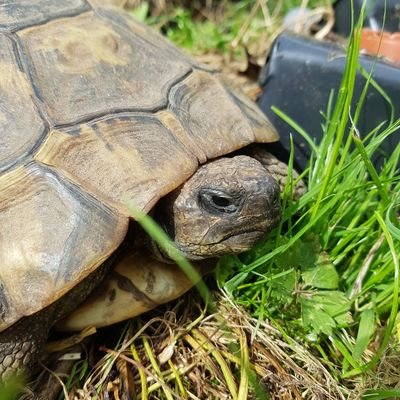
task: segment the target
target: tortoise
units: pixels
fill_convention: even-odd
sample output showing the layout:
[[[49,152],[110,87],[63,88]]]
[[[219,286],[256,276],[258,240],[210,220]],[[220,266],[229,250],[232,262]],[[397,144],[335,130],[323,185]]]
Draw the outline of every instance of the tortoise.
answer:
[[[165,228],[177,247],[188,259],[197,260],[248,249],[278,222],[280,215],[279,195],[287,167],[264,150],[247,148],[254,143],[270,143],[278,140],[279,136],[264,114],[248,99],[222,85],[213,72],[181,52],[155,32],[121,10],[100,7],[88,0],[38,0],[33,3],[23,1],[3,3],[0,19],[0,202],[0,378],[25,369],[30,372],[54,323],[79,305],[102,280],[107,278],[109,269],[132,221],[127,200],[146,213],[150,213]],[[135,251],[116,265],[131,265],[134,271],[150,268],[146,252]],[[169,280],[186,289],[187,284],[179,283],[179,272],[172,270]],[[162,258],[159,249],[146,238],[147,249]],[[137,276],[128,282],[133,288]],[[248,155],[237,153],[245,147]],[[157,265],[163,268],[165,259]],[[169,295],[159,301],[168,301]]]

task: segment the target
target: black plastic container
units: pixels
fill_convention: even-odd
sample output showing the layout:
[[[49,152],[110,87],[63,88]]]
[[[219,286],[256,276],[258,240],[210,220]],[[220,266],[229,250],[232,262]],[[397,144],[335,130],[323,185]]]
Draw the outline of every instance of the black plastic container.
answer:
[[[325,122],[322,113],[326,113],[329,95],[332,89],[337,93],[341,81],[346,59],[345,50],[340,46],[330,43],[321,42],[287,33],[283,33],[275,41],[268,60],[260,76],[260,83],[263,88],[258,104],[277,128],[281,136],[281,141],[274,150],[280,158],[287,159],[290,149],[290,143],[289,134],[293,133],[295,148],[295,161],[297,168],[302,169],[306,166],[310,156],[310,151],[308,146],[301,136],[297,133],[271,110],[271,106],[275,106],[291,117],[318,142],[322,136],[322,130],[321,125]],[[362,137],[384,121],[389,121],[391,111],[390,107],[378,91],[370,86],[363,108],[362,114],[357,126]],[[399,117],[400,99],[400,69],[382,62],[377,62],[374,68],[374,78],[392,100],[396,113],[395,118]],[[381,148],[383,155],[389,154],[400,141],[400,130],[391,135],[383,144]],[[356,80],[352,110],[354,111],[356,102],[360,95],[365,83],[365,79],[359,75]],[[366,56],[360,56],[360,62],[368,72],[372,69],[374,62],[373,58]]]
[[[384,19],[385,11],[385,0],[366,0],[366,18],[364,22],[364,26],[379,31],[384,27],[384,30],[390,32],[395,32],[400,31],[400,0],[386,0],[386,16]],[[355,20],[357,20],[361,10],[364,0],[339,0],[335,4],[335,31],[341,35],[348,36],[351,30],[351,1],[354,3],[354,8]]]

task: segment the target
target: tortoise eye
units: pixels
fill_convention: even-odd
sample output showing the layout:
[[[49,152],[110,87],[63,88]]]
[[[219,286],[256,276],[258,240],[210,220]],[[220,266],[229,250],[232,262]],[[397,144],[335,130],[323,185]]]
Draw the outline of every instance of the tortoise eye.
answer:
[[[212,195],[211,198],[211,200],[216,207],[225,208],[226,208],[232,205],[231,200],[231,199],[224,196]]]
[[[237,212],[239,209],[241,204],[241,200],[239,196],[234,196],[228,193],[219,190],[213,189],[201,189],[199,192],[199,202],[202,208],[209,212],[214,213],[232,214]]]

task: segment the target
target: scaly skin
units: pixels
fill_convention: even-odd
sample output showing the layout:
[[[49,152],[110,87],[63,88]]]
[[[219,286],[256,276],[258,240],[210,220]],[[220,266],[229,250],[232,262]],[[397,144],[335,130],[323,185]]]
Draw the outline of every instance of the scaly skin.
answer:
[[[36,361],[40,351],[46,340],[48,333],[47,327],[51,326],[51,318],[53,314],[50,310],[46,309],[30,317],[26,318],[22,320],[8,329],[0,335],[0,376],[2,381],[14,375],[18,375],[22,371],[30,372],[33,366]]]

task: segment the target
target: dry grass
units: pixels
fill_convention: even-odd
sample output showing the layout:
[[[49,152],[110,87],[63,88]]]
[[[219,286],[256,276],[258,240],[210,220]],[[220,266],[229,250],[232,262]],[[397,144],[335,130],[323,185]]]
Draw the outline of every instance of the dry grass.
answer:
[[[88,374],[80,381],[75,381],[70,388],[64,387],[64,398],[72,400],[100,399],[104,400],[155,399],[239,399],[268,398],[273,399],[340,399],[357,398],[334,380],[326,366],[304,347],[292,339],[284,338],[278,330],[266,322],[257,325],[257,321],[233,304],[224,295],[218,295],[217,312],[210,314],[200,306],[201,301],[194,293],[190,293],[177,302],[172,303],[163,310],[156,310],[152,314],[133,320],[126,325],[118,345],[114,345],[113,335],[119,335],[118,329],[105,331],[108,335],[100,335],[103,339],[95,338],[84,351],[93,364]],[[48,380],[51,373],[43,372],[40,380],[35,382],[34,389],[42,391],[42,398],[49,398]],[[53,378],[51,387],[57,386]],[[77,350],[67,352],[73,355]]]

